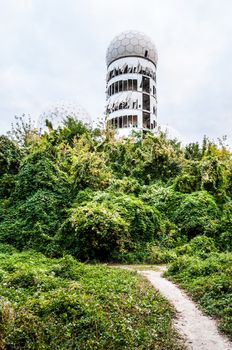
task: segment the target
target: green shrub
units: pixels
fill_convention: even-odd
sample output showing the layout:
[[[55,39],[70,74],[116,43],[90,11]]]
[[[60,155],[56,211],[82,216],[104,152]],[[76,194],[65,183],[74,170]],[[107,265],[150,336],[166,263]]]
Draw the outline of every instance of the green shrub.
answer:
[[[175,210],[173,214],[173,219],[175,223],[179,226],[182,234],[187,236],[190,239],[198,235],[206,235],[210,236],[215,237],[218,228],[220,213],[214,199],[211,195],[204,191],[199,191],[186,195],[182,202],[180,204]]]
[[[91,203],[85,204],[85,206],[73,209],[69,218],[62,228],[58,237],[60,244],[72,254],[77,257],[83,260],[89,260],[96,259],[102,261],[109,260],[111,257],[114,250],[120,251],[124,249],[129,242],[128,229],[128,224],[118,213],[99,204]]]
[[[180,253],[181,255],[186,254],[192,256],[198,256],[202,258],[208,257],[212,252],[216,252],[217,251],[214,239],[210,237],[202,236],[197,236],[191,240],[188,244],[183,245],[176,248],[176,252],[179,256]]]

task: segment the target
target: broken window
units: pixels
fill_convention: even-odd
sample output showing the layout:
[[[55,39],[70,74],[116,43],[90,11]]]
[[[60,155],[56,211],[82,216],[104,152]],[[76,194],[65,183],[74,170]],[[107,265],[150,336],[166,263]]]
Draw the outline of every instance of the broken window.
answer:
[[[126,115],[124,116],[123,117],[123,128],[127,128],[128,127],[127,120],[127,115]]]
[[[142,81],[142,88],[144,92],[150,93],[150,78],[143,76]]]
[[[143,128],[151,129],[150,128],[150,113],[144,112],[143,113]]]
[[[115,82],[115,93],[118,93],[118,82]]]
[[[129,79],[128,82],[128,90],[132,90],[132,79]]]
[[[129,115],[128,118],[128,127],[132,127],[132,115]]]
[[[119,92],[123,91],[122,90],[122,81],[119,81]]]
[[[127,80],[124,80],[123,83],[123,91],[127,91]]]
[[[135,79],[133,79],[133,90],[136,91],[137,91],[137,80]]]
[[[138,126],[137,122],[138,123],[137,119],[137,115],[133,115],[132,118],[132,125],[133,127],[137,127]]]
[[[119,109],[123,109],[123,103],[120,103],[119,105]]]
[[[150,96],[146,94],[143,94],[143,110],[151,111],[150,110]]]
[[[119,120],[119,128],[122,128],[122,116],[118,118]]]

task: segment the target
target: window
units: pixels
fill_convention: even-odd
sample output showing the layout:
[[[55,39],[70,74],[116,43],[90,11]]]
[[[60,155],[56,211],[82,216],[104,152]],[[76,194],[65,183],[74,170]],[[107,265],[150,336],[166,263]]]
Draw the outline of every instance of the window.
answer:
[[[119,119],[119,128],[122,128],[122,117],[117,118]]]
[[[133,127],[137,127],[138,125],[137,119],[137,115],[133,115],[132,118],[132,125]]]
[[[127,116],[123,116],[123,128],[127,128],[128,127],[127,120]]]
[[[114,82],[112,85],[112,96],[114,93]]]
[[[143,113],[143,128],[151,129],[150,128],[150,113],[144,112]]]
[[[119,92],[123,91],[122,90],[122,81],[119,81]]]
[[[137,91],[137,81],[135,78],[133,81],[133,90],[136,91]]]
[[[128,118],[128,127],[132,127],[132,115],[129,115]]]
[[[115,128],[118,128],[118,117],[116,117],[115,120]]]
[[[118,82],[115,82],[115,93],[118,93]]]
[[[145,50],[145,52],[144,57],[148,57],[148,50]]]
[[[123,83],[123,91],[127,91],[127,80],[124,80]]]
[[[132,79],[129,79],[128,82],[128,90],[132,90]]]
[[[146,94],[143,94],[143,110],[151,111],[150,110],[150,96]]]
[[[150,93],[150,78],[143,76],[142,81],[142,90],[145,92]]]

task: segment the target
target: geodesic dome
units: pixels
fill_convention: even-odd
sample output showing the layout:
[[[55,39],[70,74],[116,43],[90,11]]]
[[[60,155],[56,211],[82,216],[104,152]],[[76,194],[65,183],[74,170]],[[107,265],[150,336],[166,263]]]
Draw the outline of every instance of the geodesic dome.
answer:
[[[47,130],[46,124],[46,120],[47,120],[52,123],[53,129],[57,129],[58,127],[63,125],[65,120],[69,117],[71,117],[78,121],[80,121],[86,124],[90,125],[92,124],[92,120],[88,112],[81,106],[80,105],[68,102],[60,102],[62,103],[58,103],[51,106],[39,116],[38,121],[38,130],[43,131]]]
[[[146,58],[153,62],[156,65],[158,58],[157,50],[153,42],[148,36],[143,33],[136,31],[125,31],[115,37],[111,42],[107,50],[106,59],[107,67],[114,61],[119,58],[131,56],[134,56]]]

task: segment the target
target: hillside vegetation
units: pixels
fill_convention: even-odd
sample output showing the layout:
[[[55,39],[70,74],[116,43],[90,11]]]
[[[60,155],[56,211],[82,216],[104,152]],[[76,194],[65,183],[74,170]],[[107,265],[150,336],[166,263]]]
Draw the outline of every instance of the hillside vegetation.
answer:
[[[48,259],[40,253],[28,252],[26,253],[0,253],[1,277],[0,293],[1,297],[0,322],[0,349],[80,349],[84,350],[103,349],[138,349],[179,350],[183,349],[178,343],[176,335],[171,328],[171,319],[173,311],[168,304],[148,283],[131,272],[99,266],[88,266],[74,260],[70,255],[59,259]]]
[[[150,133],[136,134],[126,139],[116,139],[112,129],[107,128],[103,131],[92,129],[68,117],[63,128],[54,131],[48,122],[49,132],[39,136],[37,131],[22,120],[8,136],[0,136],[0,243],[11,246],[18,251],[33,250],[50,258],[60,259],[67,254],[82,262],[155,263],[171,263],[169,275],[190,291],[209,313],[222,319],[221,328],[230,334],[232,316],[230,306],[224,309],[224,305],[231,305],[232,292],[231,282],[232,216],[232,164],[231,153],[224,144],[223,140],[216,144],[205,137],[201,144],[192,143],[184,147],[176,140],[170,140],[165,133],[160,132],[154,135]]]

